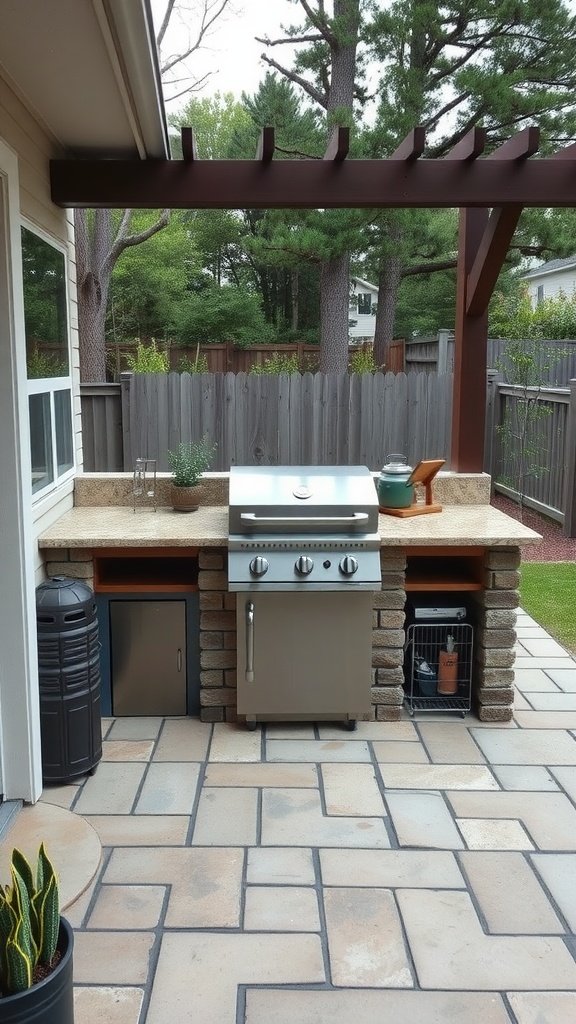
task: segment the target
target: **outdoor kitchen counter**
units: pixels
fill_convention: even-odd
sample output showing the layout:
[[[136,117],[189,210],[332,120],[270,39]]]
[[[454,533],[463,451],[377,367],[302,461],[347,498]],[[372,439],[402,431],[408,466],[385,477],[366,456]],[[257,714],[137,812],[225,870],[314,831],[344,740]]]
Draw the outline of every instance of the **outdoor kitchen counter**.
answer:
[[[133,511],[131,507],[119,506],[95,507],[82,506],[71,509],[40,535],[37,543],[41,549],[57,548],[170,547],[218,547],[228,545],[228,506],[206,506],[191,514],[177,513],[166,507],[159,507],[156,513],[147,508]],[[455,505],[444,507],[442,512],[404,518],[382,515],[378,518],[382,547],[469,546],[505,547],[536,543],[541,539],[539,534],[489,505]]]

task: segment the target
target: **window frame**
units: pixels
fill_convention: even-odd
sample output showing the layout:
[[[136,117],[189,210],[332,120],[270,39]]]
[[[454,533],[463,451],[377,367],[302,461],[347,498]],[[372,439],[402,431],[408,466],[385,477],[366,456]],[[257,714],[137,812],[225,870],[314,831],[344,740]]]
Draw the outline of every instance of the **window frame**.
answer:
[[[32,503],[36,504],[74,477],[76,470],[76,453],[74,423],[74,397],[72,377],[72,358],[70,316],[69,271],[69,255],[66,245],[37,226],[26,218],[20,217],[20,225],[62,254],[64,261],[64,277],[66,320],[66,340],[68,360],[68,374],[63,376],[42,378],[27,378],[28,418],[30,418],[29,400],[31,396],[48,394],[50,406],[50,433],[53,474],[52,479],[36,491],[32,491],[33,481],[30,480]],[[70,420],[72,455],[72,466],[62,473],[58,473],[58,459],[56,427],[55,392],[67,391],[70,396]],[[23,292],[24,290],[24,275],[22,267]]]

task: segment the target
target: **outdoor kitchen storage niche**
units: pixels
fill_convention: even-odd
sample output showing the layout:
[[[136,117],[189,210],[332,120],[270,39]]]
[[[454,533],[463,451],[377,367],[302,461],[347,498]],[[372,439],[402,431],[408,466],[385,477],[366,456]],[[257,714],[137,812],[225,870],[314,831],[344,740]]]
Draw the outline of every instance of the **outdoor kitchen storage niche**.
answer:
[[[410,714],[419,711],[459,711],[463,718],[471,708],[473,626],[467,621],[468,609],[466,602],[445,593],[433,595],[418,595],[406,604],[406,634],[404,672],[405,703]]]
[[[260,720],[341,720],[352,730],[358,717],[371,711],[372,620],[373,592],[381,587],[378,523],[378,498],[368,467],[233,467],[230,472],[229,544],[229,590],[237,592],[237,707],[252,730]]]

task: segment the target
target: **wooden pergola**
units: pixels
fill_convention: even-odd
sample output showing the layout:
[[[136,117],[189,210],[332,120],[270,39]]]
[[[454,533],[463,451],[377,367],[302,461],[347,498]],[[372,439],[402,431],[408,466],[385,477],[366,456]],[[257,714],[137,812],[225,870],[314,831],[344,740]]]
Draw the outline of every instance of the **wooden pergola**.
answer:
[[[451,466],[455,471],[482,472],[484,461],[488,305],[523,207],[576,207],[576,143],[544,158],[532,159],[539,147],[539,129],[528,127],[484,157],[486,134],[483,128],[472,129],[443,159],[424,159],[425,129],[416,126],[390,157],[378,160],[348,159],[349,128],[335,128],[323,158],[274,161],[275,141],[274,128],[263,128],[255,160],[198,160],[192,129],[182,128],[183,160],[56,160],[51,162],[51,189],[53,202],[64,207],[207,209],[279,208],[296,209],[367,208],[460,208],[459,225]]]

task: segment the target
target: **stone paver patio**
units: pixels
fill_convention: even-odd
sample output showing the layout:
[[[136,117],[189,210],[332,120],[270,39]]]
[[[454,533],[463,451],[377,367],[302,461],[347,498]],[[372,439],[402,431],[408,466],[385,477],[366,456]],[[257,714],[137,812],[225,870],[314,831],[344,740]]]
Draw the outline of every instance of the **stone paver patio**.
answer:
[[[192,719],[122,719],[105,721],[103,761],[94,775],[76,785],[47,789],[42,801],[68,807],[87,818],[100,838],[104,854],[93,884],[65,913],[76,930],[75,971],[77,1024],[350,1024],[397,1020],[405,1024],[574,1024],[576,1009],[576,662],[525,614],[518,615],[517,707],[514,722],[499,726],[437,714],[391,723],[362,723],[352,735],[335,726],[269,725],[254,733],[230,724],[204,724]]]

